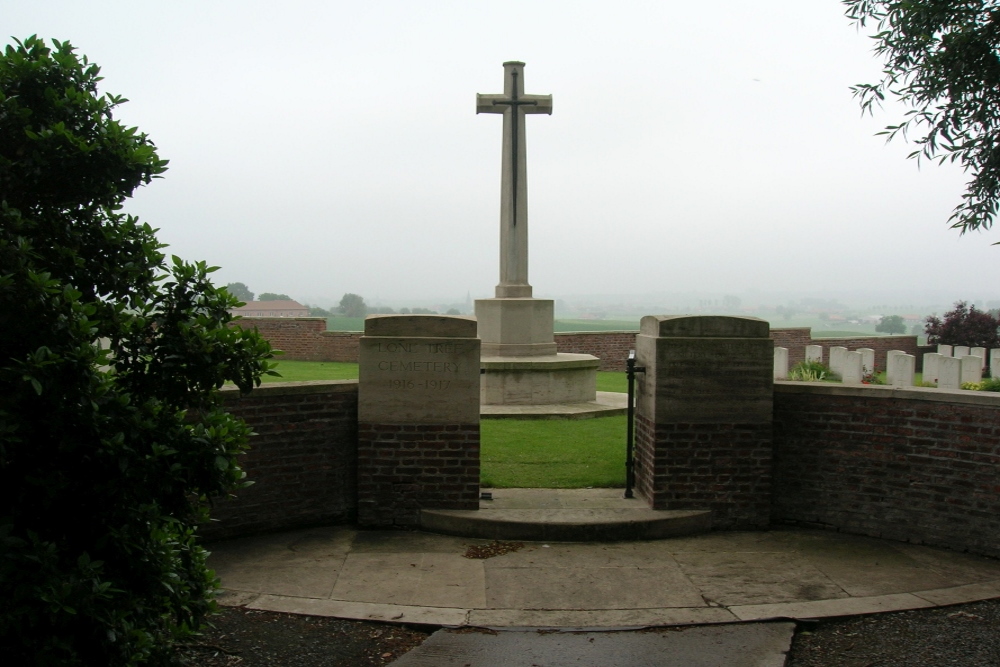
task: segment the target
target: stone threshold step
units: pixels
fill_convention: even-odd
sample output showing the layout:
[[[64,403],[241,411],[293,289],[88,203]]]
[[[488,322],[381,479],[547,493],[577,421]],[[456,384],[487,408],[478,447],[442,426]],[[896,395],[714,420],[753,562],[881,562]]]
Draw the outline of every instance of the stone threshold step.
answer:
[[[642,508],[540,508],[526,509],[498,508],[474,510],[422,510],[420,516],[420,528],[429,532],[481,539],[568,542],[614,541],[632,541],[660,539],[705,533],[711,530],[711,511],[665,511]]]

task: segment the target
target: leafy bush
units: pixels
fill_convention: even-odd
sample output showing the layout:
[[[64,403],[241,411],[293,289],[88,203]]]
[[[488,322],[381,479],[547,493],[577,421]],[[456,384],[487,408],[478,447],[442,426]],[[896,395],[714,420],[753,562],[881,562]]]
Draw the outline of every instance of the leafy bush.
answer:
[[[817,382],[828,378],[832,375],[829,367],[822,363],[817,361],[804,361],[796,364],[789,372],[789,379],[796,381],[806,381]]]
[[[975,305],[969,306],[965,301],[958,301],[952,311],[945,313],[943,320],[933,315],[925,319],[925,329],[928,344],[934,345],[939,344],[992,348],[1000,347],[1000,339],[998,333],[1000,322],[990,313],[977,310]]]
[[[980,382],[980,390],[985,391],[996,392],[1000,392],[1000,378],[988,378]]]
[[[114,120],[111,113],[124,99],[98,94],[99,69],[65,42],[50,47],[33,36],[6,48],[0,59],[0,504],[0,652],[6,665],[112,665],[165,664],[171,657],[171,641],[197,628],[212,607],[211,593],[216,583],[196,540],[197,524],[207,519],[207,500],[239,484],[243,475],[234,460],[251,435],[247,426],[221,409],[218,390],[228,380],[249,391],[269,369],[270,347],[257,333],[228,326],[237,298],[211,284],[205,263],[167,262],[151,227],[119,211],[132,192],[166,170],[147,136]]]

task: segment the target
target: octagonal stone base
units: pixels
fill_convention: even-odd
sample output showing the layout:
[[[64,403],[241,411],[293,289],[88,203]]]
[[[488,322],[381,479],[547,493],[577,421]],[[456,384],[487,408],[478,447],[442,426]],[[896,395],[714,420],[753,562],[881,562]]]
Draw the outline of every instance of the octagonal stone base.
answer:
[[[596,400],[596,373],[600,363],[598,358],[590,355],[561,353],[542,356],[520,357],[482,356],[481,361],[481,403],[487,405],[539,405],[592,402]]]

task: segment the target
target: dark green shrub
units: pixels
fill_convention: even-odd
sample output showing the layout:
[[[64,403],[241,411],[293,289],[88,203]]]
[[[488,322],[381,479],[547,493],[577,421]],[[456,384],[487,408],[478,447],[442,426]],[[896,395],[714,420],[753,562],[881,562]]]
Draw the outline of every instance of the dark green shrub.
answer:
[[[170,662],[172,641],[198,627],[212,607],[211,594],[215,582],[196,539],[197,525],[206,519],[208,499],[239,484],[242,476],[234,457],[247,446],[248,427],[221,409],[217,390],[228,380],[249,391],[268,370],[269,346],[259,335],[228,326],[236,299],[210,283],[205,263],[166,262],[151,227],[119,212],[126,197],[166,169],[148,137],[113,120],[112,111],[123,99],[97,93],[98,68],[75,54],[70,44],[54,42],[54,49],[34,37],[7,47],[0,61],[0,509],[0,657],[9,665],[126,665]]]

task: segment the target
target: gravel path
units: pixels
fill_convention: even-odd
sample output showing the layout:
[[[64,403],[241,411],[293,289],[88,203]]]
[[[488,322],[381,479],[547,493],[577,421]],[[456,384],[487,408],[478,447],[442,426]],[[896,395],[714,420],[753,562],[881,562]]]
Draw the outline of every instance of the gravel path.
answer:
[[[1000,599],[956,606],[837,619],[801,624],[785,667],[1000,667]],[[226,608],[200,642],[187,648],[183,655],[188,665],[203,667],[358,667],[386,665],[426,639],[430,629],[249,610],[240,608]]]

